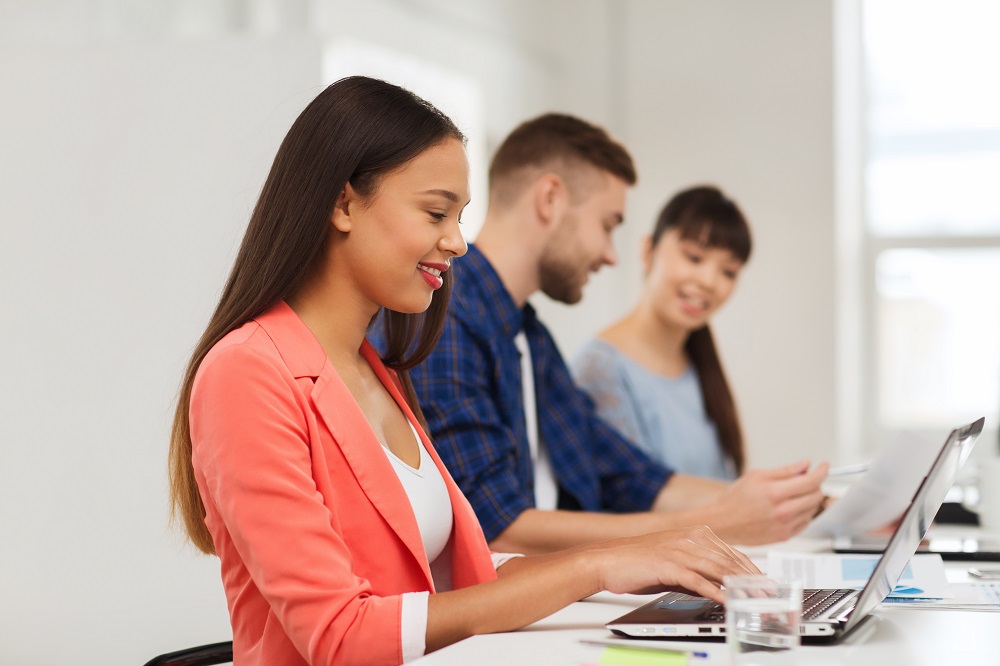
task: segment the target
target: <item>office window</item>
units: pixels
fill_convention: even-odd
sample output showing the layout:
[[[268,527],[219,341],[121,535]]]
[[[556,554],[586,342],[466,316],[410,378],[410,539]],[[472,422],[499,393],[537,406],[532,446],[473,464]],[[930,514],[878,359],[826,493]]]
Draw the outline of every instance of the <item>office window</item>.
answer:
[[[880,424],[888,430],[923,429],[941,429],[971,411],[981,415],[996,416],[1000,397],[1000,249],[933,249],[899,248],[880,251],[876,265],[876,295],[878,366],[881,387],[878,398]]]
[[[1000,23],[1000,4],[994,0],[863,0],[863,66],[865,75],[864,238],[870,301],[866,316],[866,355],[869,360],[866,420],[876,442],[901,430],[943,431],[963,420],[985,415],[994,428],[1000,415],[1000,84],[1000,43],[994,31]]]

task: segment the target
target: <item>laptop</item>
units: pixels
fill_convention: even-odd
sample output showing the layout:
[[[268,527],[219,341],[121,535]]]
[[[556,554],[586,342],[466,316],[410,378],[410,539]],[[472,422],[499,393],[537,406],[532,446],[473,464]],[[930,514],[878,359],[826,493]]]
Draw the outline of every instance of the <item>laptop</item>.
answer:
[[[837,641],[857,627],[892,591],[918,547],[954,482],[958,470],[967,459],[983,427],[984,417],[974,422],[952,430],[920,485],[863,589],[805,590],[799,635],[819,641]],[[707,598],[676,592],[671,592],[605,625],[615,633],[623,636],[641,638],[717,638],[725,636],[725,611],[722,605]]]

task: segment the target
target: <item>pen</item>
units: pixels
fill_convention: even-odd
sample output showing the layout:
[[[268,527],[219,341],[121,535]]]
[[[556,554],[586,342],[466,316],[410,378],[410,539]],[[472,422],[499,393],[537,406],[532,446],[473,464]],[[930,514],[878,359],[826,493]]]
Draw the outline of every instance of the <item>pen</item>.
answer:
[[[845,476],[862,473],[867,471],[869,465],[861,463],[861,464],[849,465],[831,468],[828,472],[827,476],[830,477]]]
[[[1000,569],[992,569],[971,568],[967,571],[972,576],[983,579],[1000,579]]]
[[[699,658],[708,658],[708,652],[687,650],[680,649],[647,644],[639,644],[619,642],[604,640],[584,639],[580,639],[580,643],[588,645],[603,647],[613,647],[634,650],[639,650],[655,652],[663,654],[684,655]]]

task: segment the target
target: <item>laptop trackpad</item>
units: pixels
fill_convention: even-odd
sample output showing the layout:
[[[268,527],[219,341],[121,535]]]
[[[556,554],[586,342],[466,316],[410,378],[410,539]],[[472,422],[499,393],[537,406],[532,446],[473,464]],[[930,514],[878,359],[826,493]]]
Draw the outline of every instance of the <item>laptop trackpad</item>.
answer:
[[[722,606],[716,602],[702,597],[696,597],[681,593],[672,593],[643,608],[638,609],[630,620],[638,622],[700,623],[710,619],[706,616],[714,612],[723,613]]]

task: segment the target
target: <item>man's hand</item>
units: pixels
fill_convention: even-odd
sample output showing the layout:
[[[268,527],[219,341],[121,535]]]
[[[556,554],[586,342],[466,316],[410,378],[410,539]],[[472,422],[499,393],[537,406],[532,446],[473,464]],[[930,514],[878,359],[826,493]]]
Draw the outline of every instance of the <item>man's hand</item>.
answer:
[[[719,518],[710,522],[711,527],[723,538],[730,542],[748,545],[769,543],[787,540],[803,529],[818,512],[824,500],[820,485],[827,474],[828,464],[824,462],[809,472],[809,461],[804,461],[775,469],[749,471],[727,488],[720,496],[715,508],[719,510]]]

